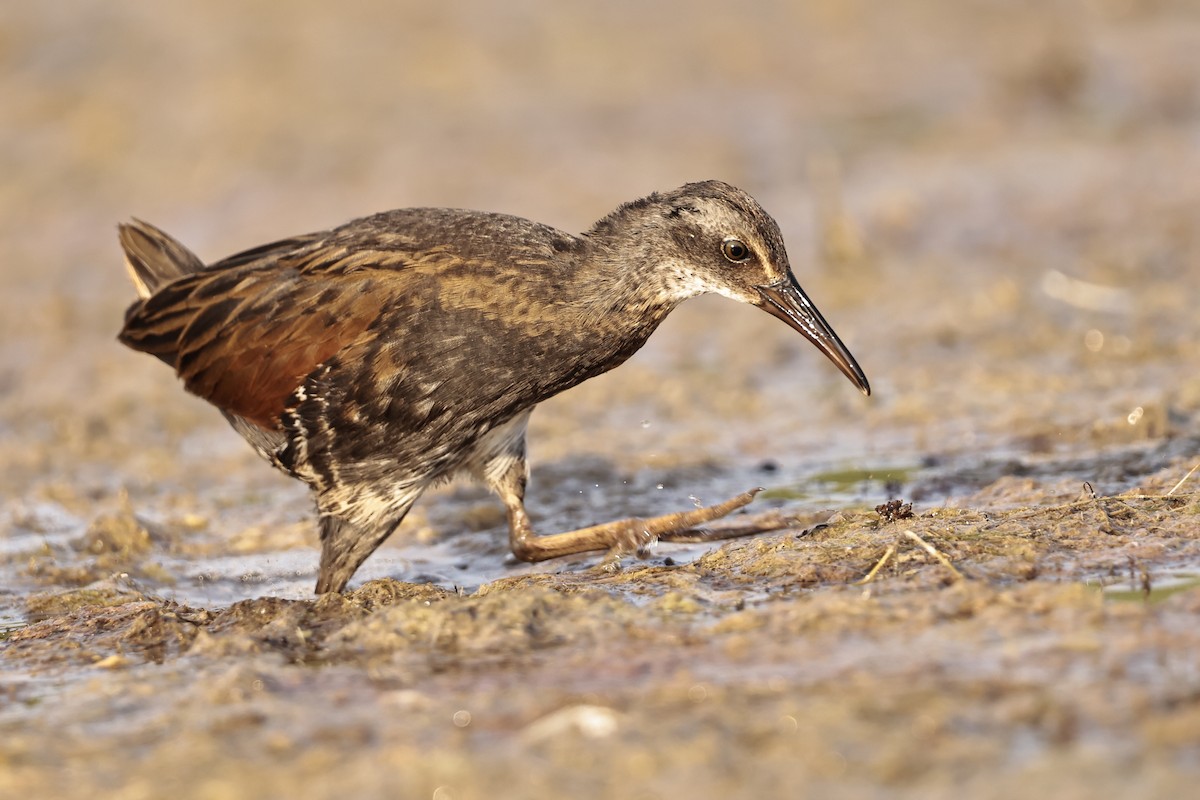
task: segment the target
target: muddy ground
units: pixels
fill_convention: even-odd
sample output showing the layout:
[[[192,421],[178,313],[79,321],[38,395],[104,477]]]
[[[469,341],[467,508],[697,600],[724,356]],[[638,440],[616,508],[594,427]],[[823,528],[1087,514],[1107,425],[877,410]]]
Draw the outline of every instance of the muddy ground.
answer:
[[[11,4],[0,19],[0,484],[0,797],[830,797],[1189,796],[1200,774],[1200,477],[1200,156],[1200,11],[1191,1],[610,3],[587,10],[561,4],[205,3],[80,2]],[[164,366],[113,341],[131,292],[122,273],[114,223],[135,214],[168,229],[207,258],[393,206],[448,205],[504,210],[578,231],[625,199],[710,176],[741,184],[779,218],[799,279],[862,363],[876,392],[866,400],[791,330],[758,311],[707,297],[685,304],[628,365],[548,402],[533,416],[531,511],[544,532],[715,501],[757,485],[767,489],[727,526],[773,521],[778,531],[721,545],[665,546],[611,574],[587,558],[527,567],[509,559],[500,504],[476,486],[454,485],[431,493],[342,595],[313,600],[317,538],[305,489],[268,469],[207,405],[185,395]]]

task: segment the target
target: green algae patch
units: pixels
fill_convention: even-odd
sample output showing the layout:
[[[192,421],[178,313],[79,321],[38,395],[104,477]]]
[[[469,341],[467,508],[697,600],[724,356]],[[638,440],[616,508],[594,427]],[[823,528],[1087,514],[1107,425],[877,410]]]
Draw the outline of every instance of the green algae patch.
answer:
[[[770,486],[758,495],[763,499],[779,501],[801,501],[828,498],[832,496],[852,497],[869,486],[898,487],[910,484],[923,470],[914,466],[864,467],[854,466],[827,470],[814,473],[801,482],[777,486]]]

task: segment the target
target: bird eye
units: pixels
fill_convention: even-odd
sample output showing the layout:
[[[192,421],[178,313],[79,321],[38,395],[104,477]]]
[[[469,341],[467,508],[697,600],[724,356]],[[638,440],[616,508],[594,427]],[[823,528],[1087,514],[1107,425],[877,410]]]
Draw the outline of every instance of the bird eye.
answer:
[[[746,261],[751,256],[750,249],[743,242],[735,238],[726,238],[721,245],[721,252],[726,259],[732,262],[738,263]]]

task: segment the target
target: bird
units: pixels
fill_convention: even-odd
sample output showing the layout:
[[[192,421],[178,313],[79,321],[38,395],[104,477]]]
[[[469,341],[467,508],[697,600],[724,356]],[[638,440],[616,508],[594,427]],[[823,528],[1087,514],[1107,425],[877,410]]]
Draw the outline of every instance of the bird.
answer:
[[[208,264],[168,234],[137,218],[117,226],[126,266],[139,298],[127,309],[119,341],[172,367],[187,390],[216,406],[234,428],[273,466],[307,484],[315,497],[321,549],[315,593],[343,592],[357,569],[394,532],[425,489],[463,473],[481,480],[506,507],[510,549],[517,559],[531,563],[585,552],[601,552],[610,567],[629,555],[644,556],[657,541],[696,541],[712,534],[699,527],[751,503],[757,488],[720,503],[652,518],[630,518],[557,534],[536,534],[523,503],[528,479],[526,429],[536,404],[627,361],[681,301],[711,292],[768,311],[810,341],[866,396],[871,389],[861,367],[799,285],[791,269],[778,223],[748,193],[725,182],[708,179],[624,203],[579,235],[507,214],[447,208],[409,208],[376,213],[333,228],[265,244]]]

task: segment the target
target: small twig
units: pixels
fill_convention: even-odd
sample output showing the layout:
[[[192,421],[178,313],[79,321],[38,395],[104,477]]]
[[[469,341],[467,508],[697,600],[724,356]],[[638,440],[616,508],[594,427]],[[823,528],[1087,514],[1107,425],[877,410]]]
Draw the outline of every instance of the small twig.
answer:
[[[904,535],[914,541],[943,565],[959,580],[966,580],[965,576],[938,550],[911,530],[905,530]]]
[[[1165,495],[1169,496],[1173,494],[1200,468],[1200,463],[1198,463],[1170,490]]]
[[[872,581],[878,572],[882,569],[895,553],[897,549],[895,543],[888,546],[883,555],[872,568],[865,577],[857,581],[852,585],[864,585]]]

